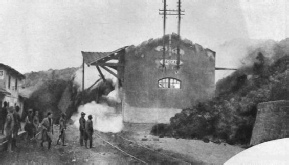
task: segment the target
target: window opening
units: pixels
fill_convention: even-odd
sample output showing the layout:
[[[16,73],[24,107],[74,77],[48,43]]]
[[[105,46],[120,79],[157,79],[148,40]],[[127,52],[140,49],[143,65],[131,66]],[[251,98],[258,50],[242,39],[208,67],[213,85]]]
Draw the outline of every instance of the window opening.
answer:
[[[17,79],[15,79],[15,90],[17,90],[17,87],[18,83]]]
[[[162,79],[161,79],[157,82],[159,82],[159,88],[167,88],[180,89],[181,87],[181,81],[177,79],[173,78],[164,78]]]
[[[8,79],[8,89],[10,89],[11,83],[11,76],[9,76]]]

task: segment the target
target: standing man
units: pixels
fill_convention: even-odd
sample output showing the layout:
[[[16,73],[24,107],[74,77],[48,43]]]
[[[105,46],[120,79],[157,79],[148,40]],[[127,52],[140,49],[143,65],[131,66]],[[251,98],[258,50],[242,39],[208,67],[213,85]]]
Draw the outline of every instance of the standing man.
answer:
[[[8,106],[7,108],[8,104],[5,100],[4,105],[1,112],[2,119],[1,123],[2,125],[1,126],[2,130],[2,134],[4,134],[4,127],[6,120],[6,119],[8,112],[8,108],[7,110]]]
[[[63,113],[62,112],[61,117],[59,121],[60,127],[60,133],[58,141],[57,139],[57,143],[58,145],[61,139],[62,141],[62,146],[66,146],[65,141],[64,143],[65,137],[66,123],[65,117],[66,117],[65,113]]]
[[[33,137],[33,126],[34,128],[33,123],[33,110],[31,109],[28,110],[28,115],[25,120],[25,124],[24,129],[27,133],[27,140],[31,140]]]
[[[48,112],[47,117],[43,119],[41,123],[42,129],[42,137],[41,142],[40,144],[42,148],[43,146],[43,142],[48,142],[48,149],[52,148],[51,147],[52,139],[53,139],[52,134],[53,136],[53,123],[52,116],[53,116],[51,112]]]
[[[19,113],[20,107],[18,106],[17,105],[13,114],[14,121],[13,134],[12,145],[13,147],[17,147],[16,142],[17,142],[18,132],[20,128],[21,130],[21,124],[20,122],[21,118]]]
[[[8,152],[13,152],[12,149],[12,138],[13,134],[14,122],[13,113],[14,109],[11,107],[9,107],[8,110],[8,112],[5,123],[4,130],[6,138],[6,139],[8,142]]]
[[[35,114],[33,118],[33,126],[34,126],[33,131],[34,139],[36,135],[37,134],[40,121],[39,120],[39,114],[37,110],[36,109]]]
[[[85,146],[87,149],[87,140],[91,141],[90,142],[90,148],[94,147],[92,146],[93,140],[92,141],[93,130],[94,132],[93,128],[92,115],[90,115],[89,114],[88,119],[85,126],[86,133],[85,142]]]
[[[83,146],[83,142],[85,135],[85,124],[86,122],[84,118],[85,117],[85,113],[83,112],[82,111],[81,116],[79,120],[80,128],[79,126],[80,134],[80,145]]]

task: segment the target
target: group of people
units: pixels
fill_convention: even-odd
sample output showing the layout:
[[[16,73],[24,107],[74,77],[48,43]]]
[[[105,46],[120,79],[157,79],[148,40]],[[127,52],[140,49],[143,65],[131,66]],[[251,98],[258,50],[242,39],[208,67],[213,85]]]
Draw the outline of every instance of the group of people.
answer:
[[[8,152],[12,152],[12,147],[17,147],[16,142],[17,137],[18,135],[18,131],[21,130],[21,127],[19,111],[20,110],[19,106],[12,107],[9,107],[7,102],[4,102],[4,106],[2,109],[2,115],[4,115],[2,119],[3,121],[2,134],[4,134],[6,138],[8,145]]]
[[[35,138],[36,134],[37,133],[40,122],[39,121],[39,115],[38,111],[34,111],[36,112],[34,114],[32,109],[29,109],[28,112],[28,114],[25,120],[25,124],[24,129],[27,133],[27,140],[33,140],[31,139]]]
[[[25,119],[25,124],[24,129],[27,133],[27,138],[25,139],[29,141],[37,138],[41,141],[39,145],[43,147],[43,142],[48,142],[48,149],[50,149],[53,138],[52,139],[53,133],[53,119],[52,121],[53,114],[50,112],[47,113],[47,117],[43,119],[41,123],[40,122],[38,110],[33,113],[33,110],[29,108],[27,117]],[[13,107],[8,105],[5,101],[1,111],[2,129],[2,134],[4,134],[7,141],[8,147],[8,152],[13,152],[11,148],[17,148],[16,141],[17,141],[18,131],[21,130],[21,118],[19,112],[20,109],[18,105]],[[65,141],[66,119],[66,115],[63,113],[60,118],[59,122],[60,134],[57,141],[57,145],[61,144],[62,142],[62,146],[66,146]]]
[[[48,143],[48,148],[50,150],[54,132],[53,127],[53,118],[52,120],[53,114],[50,112],[48,112],[46,117],[40,122],[38,110],[33,113],[33,110],[29,108],[27,117],[25,119],[25,124],[24,129],[27,133],[27,138],[25,139],[29,141],[38,138],[40,141],[40,146],[43,147],[43,143],[46,142]],[[2,130],[2,134],[4,134],[8,143],[8,152],[13,152],[12,149],[13,147],[17,148],[16,141],[18,135],[18,131],[21,130],[21,118],[19,114],[19,110],[20,110],[19,106],[9,107],[5,101],[3,109],[2,107],[2,112],[1,116],[4,117],[2,120],[4,120]],[[93,127],[92,115],[89,115],[87,120],[84,118],[86,114],[83,111],[79,120],[80,128],[79,126],[80,134],[80,145],[88,148],[87,143],[88,139],[90,141],[89,148],[93,148],[93,139],[92,137],[94,132]],[[60,145],[61,142],[63,146],[66,146],[65,141],[66,119],[66,114],[62,113],[59,121],[59,125],[60,133],[57,141],[57,145]]]
[[[49,148],[50,150],[54,132],[53,127],[53,123],[54,123],[52,118],[53,116],[54,115],[50,112],[47,113],[47,117],[44,118],[40,124],[39,120],[38,111],[35,111],[35,113],[33,116],[33,110],[31,109],[30,108],[28,116],[26,117],[25,128],[25,132],[26,130],[28,135],[27,137],[31,140],[35,138],[41,140],[40,145],[42,147],[43,147],[43,143],[46,142],[48,143],[48,150]],[[62,146],[66,146],[65,141],[66,120],[66,116],[63,112],[60,117],[59,122],[60,134],[57,141],[57,145],[59,145],[61,141],[62,142]]]
[[[84,117],[85,117],[86,114],[83,111],[79,120],[80,139],[80,145],[83,146],[83,141],[86,148],[88,148],[87,146],[87,142],[89,139],[90,143],[89,147],[92,148],[93,148],[93,140],[92,136],[94,131],[93,128],[92,114],[88,116],[88,120],[86,121]]]

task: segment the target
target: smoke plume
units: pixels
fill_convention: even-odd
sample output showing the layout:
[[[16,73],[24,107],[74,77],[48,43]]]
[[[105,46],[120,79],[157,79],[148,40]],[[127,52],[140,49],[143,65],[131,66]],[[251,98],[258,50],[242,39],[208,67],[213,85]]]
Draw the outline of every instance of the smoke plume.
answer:
[[[106,104],[107,103],[97,104],[97,103],[93,101],[93,102],[82,105],[78,108],[78,114],[73,116],[74,125],[78,127],[79,127],[79,123],[80,113],[83,112],[86,114],[85,119],[87,120],[87,115],[92,115],[93,119],[92,118],[94,129],[99,131],[102,132],[111,132],[116,133],[121,131],[123,127],[123,122],[122,115],[117,113],[115,107],[111,107]]]
[[[107,79],[112,79],[114,88],[115,90],[111,91],[107,96],[103,95],[100,103],[96,103],[96,100],[86,104],[78,106],[78,111],[75,115],[71,116],[75,126],[79,127],[79,120],[81,112],[83,112],[86,114],[85,119],[87,120],[87,115],[92,115],[93,119],[92,118],[94,129],[103,132],[109,132],[116,133],[121,131],[123,127],[123,120],[120,108],[121,103],[121,99],[120,94],[121,88],[119,88],[117,78],[112,75],[101,68],[102,72]],[[91,89],[89,89],[100,77],[98,72],[95,67],[85,67],[85,83],[84,85],[86,90],[91,90],[101,85],[102,81],[97,82]],[[81,91],[82,81],[82,69],[79,69],[76,73],[74,79],[74,83],[79,87],[79,91]]]

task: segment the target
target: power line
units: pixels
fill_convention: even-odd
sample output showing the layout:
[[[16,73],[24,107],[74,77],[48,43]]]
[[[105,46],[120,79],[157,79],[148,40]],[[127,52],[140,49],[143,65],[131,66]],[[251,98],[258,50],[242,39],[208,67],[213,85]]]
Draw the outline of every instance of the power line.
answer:
[[[180,61],[180,39],[181,20],[181,16],[186,14],[183,13],[186,11],[182,10],[181,9],[181,0],[178,0],[177,6],[177,10],[175,10],[167,9],[166,0],[164,0],[164,6],[163,10],[159,10],[159,14],[162,15],[163,15],[163,48],[163,67],[165,67],[165,40],[164,35],[165,37],[166,23],[166,16],[169,15],[178,15],[178,23],[177,27],[178,35],[177,54],[177,69],[179,69]]]

